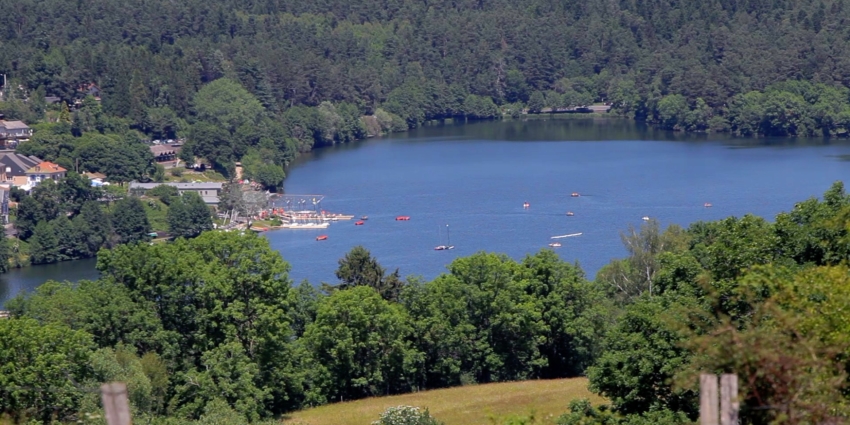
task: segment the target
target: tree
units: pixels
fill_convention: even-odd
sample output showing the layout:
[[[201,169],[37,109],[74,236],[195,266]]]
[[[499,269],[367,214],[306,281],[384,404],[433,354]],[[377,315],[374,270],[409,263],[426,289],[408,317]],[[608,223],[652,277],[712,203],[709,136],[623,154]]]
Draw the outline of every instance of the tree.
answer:
[[[90,335],[95,345],[102,348],[111,347],[122,344],[134,347],[140,352],[159,351],[171,358],[176,354],[169,350],[172,339],[180,336],[166,334],[154,311],[145,300],[134,300],[128,288],[107,279],[93,281],[81,281],[77,283],[48,281],[37,287],[32,293],[19,295],[8,302],[7,307],[15,317],[25,317],[33,319],[44,325],[49,324],[65,326],[71,329],[83,331]]]
[[[539,91],[534,91],[531,95],[528,102],[528,109],[529,113],[540,113],[543,108],[546,107],[545,100],[543,93]]]
[[[209,208],[200,196],[196,192],[187,191],[175,202],[170,205],[167,217],[170,233],[176,237],[185,237],[189,238],[199,236],[202,232],[213,229],[212,217]]]
[[[60,261],[59,252],[59,241],[53,226],[48,221],[40,221],[36,226],[30,241],[30,259],[33,264],[48,264]]]
[[[128,196],[115,203],[111,216],[112,227],[117,237],[117,241],[122,244],[131,243],[147,240],[151,231],[151,227],[141,201],[136,197]]]
[[[89,201],[84,203],[78,215],[73,218],[72,222],[81,240],[80,252],[83,257],[90,257],[95,255],[100,248],[109,246],[109,239],[112,232],[111,223],[109,217],[99,203],[94,201]]]
[[[0,238],[0,273],[4,273],[8,271],[11,266],[10,261],[12,254],[10,244],[8,238],[4,236],[5,237]]]
[[[654,284],[655,276],[659,269],[657,257],[660,253],[670,251],[681,251],[687,249],[689,237],[680,226],[672,225],[662,233],[657,220],[652,219],[642,225],[639,230],[630,226],[627,232],[621,233],[621,239],[630,256],[626,259],[614,261],[604,267],[597,275],[597,280],[605,285],[622,301],[626,302],[637,297],[646,292],[651,296],[658,293],[658,289]]]
[[[98,255],[98,267],[104,278],[125,286],[133,298],[145,300],[160,319],[164,330],[182,336],[174,342],[179,366],[178,400],[189,405],[187,412],[194,416],[201,414],[203,405],[214,395],[190,383],[196,378],[210,385],[210,391],[233,391],[241,396],[225,398],[233,407],[252,417],[290,410],[299,405],[303,396],[303,388],[296,365],[299,359],[294,350],[290,336],[291,284],[287,275],[289,267],[269,245],[267,240],[251,233],[244,235],[233,232],[206,232],[193,239],[179,239],[173,243],[124,245]]]
[[[409,320],[400,305],[386,302],[374,289],[363,286],[336,292],[319,303],[315,321],[308,326],[304,336],[304,340],[314,362],[317,387],[311,397],[314,401],[347,400],[377,395],[392,394],[409,389],[414,372],[413,361],[417,355],[406,339],[411,331]]]
[[[339,290],[361,286],[367,286],[376,290],[385,299],[394,301],[398,299],[398,295],[403,283],[398,275],[398,271],[389,275],[385,275],[385,270],[370,253],[364,246],[355,246],[343,258],[338,261],[339,266],[335,273],[337,277],[341,282],[338,286]]]
[[[687,389],[674,389],[669,385],[675,375],[690,363],[691,351],[681,347],[688,337],[673,324],[674,318],[665,316],[665,312],[676,311],[675,301],[663,296],[651,298],[644,296],[627,306],[624,314],[604,338],[605,344],[601,355],[587,371],[591,390],[609,399],[618,412],[626,414],[646,412],[652,409],[670,409],[674,411],[682,411],[694,415],[696,393]]]
[[[92,345],[90,336],[81,331],[75,331],[55,324],[41,325],[33,319],[21,318],[0,319],[0,362],[3,366],[3,372],[0,376],[0,411],[12,416],[13,420],[33,419],[46,424],[54,420],[72,421],[79,410],[84,393],[75,385],[79,382],[85,382],[89,375],[88,368]]]

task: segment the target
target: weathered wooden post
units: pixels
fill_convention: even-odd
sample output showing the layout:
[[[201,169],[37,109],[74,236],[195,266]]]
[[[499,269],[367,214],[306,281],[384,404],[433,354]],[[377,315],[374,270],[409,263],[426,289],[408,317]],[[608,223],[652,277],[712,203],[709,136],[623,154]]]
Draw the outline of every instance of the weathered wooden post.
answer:
[[[102,400],[106,419],[108,425],[131,425],[131,421],[127,389],[126,384],[121,382],[106,383],[101,385]]]
[[[719,406],[718,395],[718,377],[713,374],[700,374],[700,425],[719,425],[719,417],[718,410]]]
[[[721,425],[737,425],[740,405],[738,399],[738,379],[736,374],[723,374],[720,378],[720,421]]]

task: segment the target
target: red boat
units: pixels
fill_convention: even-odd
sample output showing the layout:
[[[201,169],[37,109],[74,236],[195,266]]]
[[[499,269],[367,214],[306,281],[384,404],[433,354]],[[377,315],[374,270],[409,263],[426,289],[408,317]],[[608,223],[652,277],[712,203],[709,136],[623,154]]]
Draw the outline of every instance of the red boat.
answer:
[[[327,240],[328,236],[326,235],[321,235],[316,237],[316,240],[319,241]]]
[[[410,216],[397,216],[396,219],[396,221],[406,221],[410,220]]]
[[[358,225],[363,225],[364,223],[364,221],[360,220],[361,221],[357,221],[353,224]]]

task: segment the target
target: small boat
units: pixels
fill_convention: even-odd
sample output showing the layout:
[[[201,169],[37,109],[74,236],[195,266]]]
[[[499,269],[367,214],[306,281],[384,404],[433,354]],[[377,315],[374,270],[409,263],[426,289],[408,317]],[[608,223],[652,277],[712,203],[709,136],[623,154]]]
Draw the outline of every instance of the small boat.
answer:
[[[707,208],[712,207],[712,204],[710,203],[705,203],[704,206],[705,207]]]
[[[319,235],[321,236],[317,236],[316,239],[318,241],[323,241],[328,239],[328,236],[326,235]]]
[[[581,195],[577,192],[573,192],[571,195],[571,197],[578,197]]]
[[[549,246],[552,247],[560,247],[562,246],[561,243],[555,242],[554,243],[550,243]]]
[[[406,221],[410,220],[410,216],[397,216],[395,220],[398,221]]]
[[[552,236],[551,239],[557,239],[569,237],[573,237],[582,235],[582,233],[575,233],[571,234],[555,236]]]
[[[528,208],[530,207],[530,203],[526,202],[523,203],[523,208]]]
[[[647,216],[645,216],[641,218],[643,219],[641,220],[645,221],[649,221],[651,219]]]
[[[364,223],[364,221],[360,220],[362,221],[357,221],[353,224],[358,225],[363,225]]]
[[[450,240],[449,227],[447,223],[446,227],[447,231],[447,245],[439,245],[434,248],[436,250],[449,250],[454,249],[454,246],[450,244]],[[438,227],[438,235],[440,234],[439,229]],[[441,235],[440,238],[441,240]]]
[[[362,221],[368,220],[368,216],[364,215],[360,217],[360,220],[364,220]]]
[[[569,211],[565,214],[568,216],[574,216],[574,213],[570,211]]]

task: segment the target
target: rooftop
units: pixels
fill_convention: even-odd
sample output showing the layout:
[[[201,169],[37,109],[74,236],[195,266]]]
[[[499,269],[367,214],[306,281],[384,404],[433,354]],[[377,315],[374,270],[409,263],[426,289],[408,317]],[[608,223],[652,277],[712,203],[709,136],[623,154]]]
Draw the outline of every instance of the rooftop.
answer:
[[[220,182],[210,182],[188,183],[168,182],[170,183],[146,183],[132,182],[128,185],[130,190],[136,189],[149,190],[163,184],[173,186],[180,190],[221,190],[224,184]]]
[[[173,154],[180,150],[180,146],[162,145],[154,145],[150,147],[151,152],[156,156],[164,154]]]
[[[58,165],[48,161],[44,161],[32,167],[26,171],[27,174],[36,173],[60,173],[68,171],[62,167]]]
[[[24,122],[20,121],[0,121],[0,127],[4,127],[8,130],[26,129],[30,129],[29,128]]]

